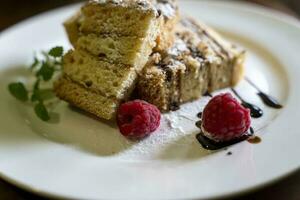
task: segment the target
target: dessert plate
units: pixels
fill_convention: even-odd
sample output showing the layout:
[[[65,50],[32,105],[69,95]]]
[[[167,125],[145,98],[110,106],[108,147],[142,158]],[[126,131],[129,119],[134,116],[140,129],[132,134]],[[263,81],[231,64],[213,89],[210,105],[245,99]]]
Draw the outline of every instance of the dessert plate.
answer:
[[[190,198],[201,199],[230,196],[266,185],[298,169],[300,165],[300,149],[298,143],[300,139],[298,120],[300,116],[300,92],[298,87],[300,74],[299,62],[300,25],[297,20],[285,15],[248,4],[226,1],[203,1],[181,0],[180,5],[182,11],[204,21],[218,30],[227,38],[247,49],[246,75],[262,90],[272,95],[285,106],[280,110],[270,108],[264,105],[256,94],[256,90],[244,80],[236,89],[246,100],[261,107],[265,113],[262,118],[253,120],[253,127],[262,141],[256,145],[246,141],[219,151],[206,151],[196,140],[195,135],[199,132],[195,125],[197,115],[209,99],[205,98],[185,105],[178,111],[164,115],[160,129],[150,137],[140,142],[129,142],[119,134],[115,124],[97,120],[86,115],[62,102],[54,106],[53,112],[59,114],[59,120],[45,123],[36,118],[30,105],[25,105],[12,98],[7,91],[7,84],[14,80],[23,80],[29,74],[24,65],[30,63],[34,51],[46,49],[58,45],[69,46],[61,23],[77,9],[79,5],[61,8],[32,18],[14,26],[0,34],[0,80],[1,84],[0,119],[0,174],[2,178],[20,187],[45,196],[85,199],[146,199],[185,199]]]

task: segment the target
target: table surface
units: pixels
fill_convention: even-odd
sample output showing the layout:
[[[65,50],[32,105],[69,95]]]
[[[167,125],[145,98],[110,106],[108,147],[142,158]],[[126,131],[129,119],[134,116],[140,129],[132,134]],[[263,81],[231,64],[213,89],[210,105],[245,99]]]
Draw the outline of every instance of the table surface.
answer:
[[[1,0],[0,15],[0,31],[9,26],[23,19],[41,12],[57,7],[70,3],[78,2],[80,0],[45,0],[41,1],[37,0],[28,0],[24,1],[14,0]],[[278,182],[254,192],[246,194],[242,196],[236,197],[237,200],[256,199],[270,199],[277,200],[275,199],[300,200],[300,170],[292,175]],[[43,198],[18,188],[0,179],[0,199],[24,200],[31,199],[45,199]],[[297,12],[289,8],[287,4],[291,5],[295,9],[300,8],[300,2],[297,0],[283,0],[280,2],[276,0],[246,0],[256,3],[282,11],[288,13],[293,16],[298,17]],[[18,11],[14,5],[18,2]]]

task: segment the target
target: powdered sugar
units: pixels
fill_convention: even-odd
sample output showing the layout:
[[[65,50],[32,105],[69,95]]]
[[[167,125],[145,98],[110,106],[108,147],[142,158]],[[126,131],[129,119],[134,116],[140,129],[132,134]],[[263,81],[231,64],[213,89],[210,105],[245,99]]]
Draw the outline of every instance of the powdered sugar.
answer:
[[[118,128],[115,123],[96,120],[70,109],[65,103],[60,103],[57,107],[55,111],[61,114],[61,122],[55,125],[51,124],[44,124],[42,127],[32,112],[28,113],[29,120],[33,124],[28,124],[34,131],[41,134],[49,139],[66,145],[75,147],[78,151],[85,152],[89,154],[106,159],[133,161],[142,160],[146,161],[153,160],[169,160],[173,158],[180,159],[184,159],[197,157],[205,155],[209,152],[201,148],[195,137],[199,130],[195,125],[197,119],[197,113],[201,111],[206,104],[209,98],[203,97],[202,99],[182,105],[179,111],[167,113],[162,115],[161,124],[158,130],[145,139],[138,142],[130,141],[120,134]]]
[[[160,128],[154,133],[149,137],[139,142],[134,144],[131,148],[119,154],[120,159],[132,160],[139,159],[147,160],[156,158],[161,156],[161,152],[164,152],[164,149],[168,147],[168,151],[174,151],[178,148],[184,146],[188,147],[192,142],[194,145],[198,145],[196,141],[195,136],[199,131],[195,124],[197,120],[197,113],[201,111],[206,104],[207,100],[205,97],[203,100],[199,100],[194,102],[183,105],[179,111],[173,112],[168,113],[163,115]]]

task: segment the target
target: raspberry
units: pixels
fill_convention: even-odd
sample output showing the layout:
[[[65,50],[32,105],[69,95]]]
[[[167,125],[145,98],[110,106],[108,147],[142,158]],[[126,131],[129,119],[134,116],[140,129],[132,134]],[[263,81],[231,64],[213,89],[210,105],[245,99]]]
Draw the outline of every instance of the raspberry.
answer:
[[[251,121],[250,110],[243,107],[229,92],[225,94],[221,94],[212,98],[205,108],[203,112],[202,119],[202,130],[205,136],[217,142],[224,142],[239,138],[245,134],[250,127]]]
[[[161,116],[160,112],[157,107],[144,101],[140,100],[133,100],[135,101],[128,102],[121,105],[118,111],[117,116],[117,122],[121,133],[128,138],[133,140],[137,140],[145,138],[153,132],[159,127],[160,123]]]

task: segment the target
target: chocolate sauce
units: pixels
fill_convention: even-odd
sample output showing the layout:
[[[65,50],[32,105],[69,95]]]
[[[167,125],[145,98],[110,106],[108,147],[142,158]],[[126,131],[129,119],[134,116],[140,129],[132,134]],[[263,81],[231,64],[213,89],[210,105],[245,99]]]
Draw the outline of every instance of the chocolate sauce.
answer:
[[[164,71],[165,71],[166,79],[167,82],[172,82],[173,78],[173,73],[172,69],[168,68],[169,67],[161,66],[165,68]]]
[[[204,148],[208,150],[218,150],[232,145],[246,140],[251,143],[254,144],[260,143],[261,141],[260,137],[254,136],[254,130],[251,126],[248,133],[247,131],[242,137],[230,141],[224,142],[217,142],[213,140],[210,139],[204,135],[201,129],[202,121],[201,119],[200,121],[196,122],[196,125],[199,129],[200,127],[200,133],[196,135],[196,138],[202,146]]]
[[[250,137],[247,141],[252,144],[256,144],[261,143],[261,138],[257,136],[253,136],[255,137]]]
[[[173,102],[169,105],[169,109],[172,111],[176,111],[180,109],[180,106],[178,102]]]
[[[235,89],[231,88],[231,89],[236,96],[241,100],[242,104],[245,108],[249,108],[251,113],[251,117],[255,118],[259,118],[263,116],[263,110],[257,106],[246,101],[241,97]]]
[[[250,127],[250,134],[253,135],[254,135],[255,132],[254,131],[253,127]]]
[[[203,96],[209,97],[213,97],[214,96],[207,91]]]
[[[245,108],[249,108],[251,113],[251,117],[255,118],[259,118],[263,116],[263,114],[264,114],[262,109],[257,106],[253,104],[251,104],[247,102],[242,102],[242,104]]]
[[[250,127],[250,134],[253,136],[249,138],[248,141],[248,142],[253,144],[257,144],[261,142],[261,138],[257,137],[259,136],[254,136],[254,131],[253,127]]]
[[[216,40],[214,36],[213,36],[205,30],[203,28],[202,33],[205,35],[215,43],[228,58],[230,56],[229,53],[221,43],[217,40]],[[218,54],[219,54],[216,50],[215,52]]]
[[[210,40],[213,42],[210,45],[216,54],[222,57],[224,57],[220,54],[222,52],[225,56],[229,57],[230,56],[229,53],[221,43],[217,40],[215,38],[212,34],[203,27],[202,27],[193,20],[191,19],[182,19],[181,22],[185,27],[189,27],[193,29],[200,37],[201,39],[204,35],[208,40]],[[214,46],[215,45],[222,51],[220,52],[214,47]]]
[[[177,80],[178,78],[177,83],[177,88],[176,88],[178,93],[177,102],[179,108],[180,110],[180,103],[182,98],[181,87],[182,87],[181,85],[182,81],[181,70],[178,70],[177,75]]]
[[[280,104],[279,103],[277,100],[270,96],[262,92],[257,93],[258,95],[267,106],[277,109],[281,109],[283,106]]]
[[[197,117],[201,119],[202,118],[202,114],[204,113],[200,112],[197,114]]]
[[[204,148],[208,150],[218,150],[228,146],[230,146],[234,144],[238,143],[245,140],[248,140],[252,135],[249,133],[244,134],[243,136],[237,139],[232,140],[227,142],[216,142],[210,139],[203,135],[203,133],[200,133],[196,135],[196,138],[202,146]]]
[[[194,58],[198,58],[204,60],[205,58],[203,55],[196,47],[192,46],[188,46],[189,51],[191,52],[191,56]]]
[[[201,129],[202,121],[201,119],[200,121],[198,121],[195,123],[196,127],[197,127]]]
[[[276,99],[269,95],[261,91],[258,87],[258,86],[255,85],[250,79],[246,77],[245,80],[253,87],[258,91],[257,95],[259,96],[264,103],[266,105],[273,108],[277,109],[281,109],[283,107]]]
[[[249,132],[245,133],[242,137],[229,141],[225,142],[217,142],[206,137],[202,132],[202,130],[198,135],[197,133],[196,138],[203,147],[204,148],[210,150],[218,150],[227,147],[245,140],[252,144],[257,144],[261,142],[261,138],[257,136],[254,136],[255,131],[254,131],[253,127],[250,127]],[[277,109],[279,109],[283,107],[277,100],[263,92],[250,80],[246,77],[246,81],[258,91],[257,95],[261,98],[265,105]],[[234,88],[231,88],[232,92],[239,98],[243,106],[250,109],[251,113],[252,118],[259,118],[263,116],[263,110],[257,106],[246,101],[239,94]],[[202,120],[201,120],[196,123],[197,128],[198,127],[201,131]],[[201,112],[197,114],[197,117],[201,119],[203,113]],[[208,92],[207,92],[203,95],[205,96],[214,97]],[[231,155],[233,153],[228,151],[227,155]]]

